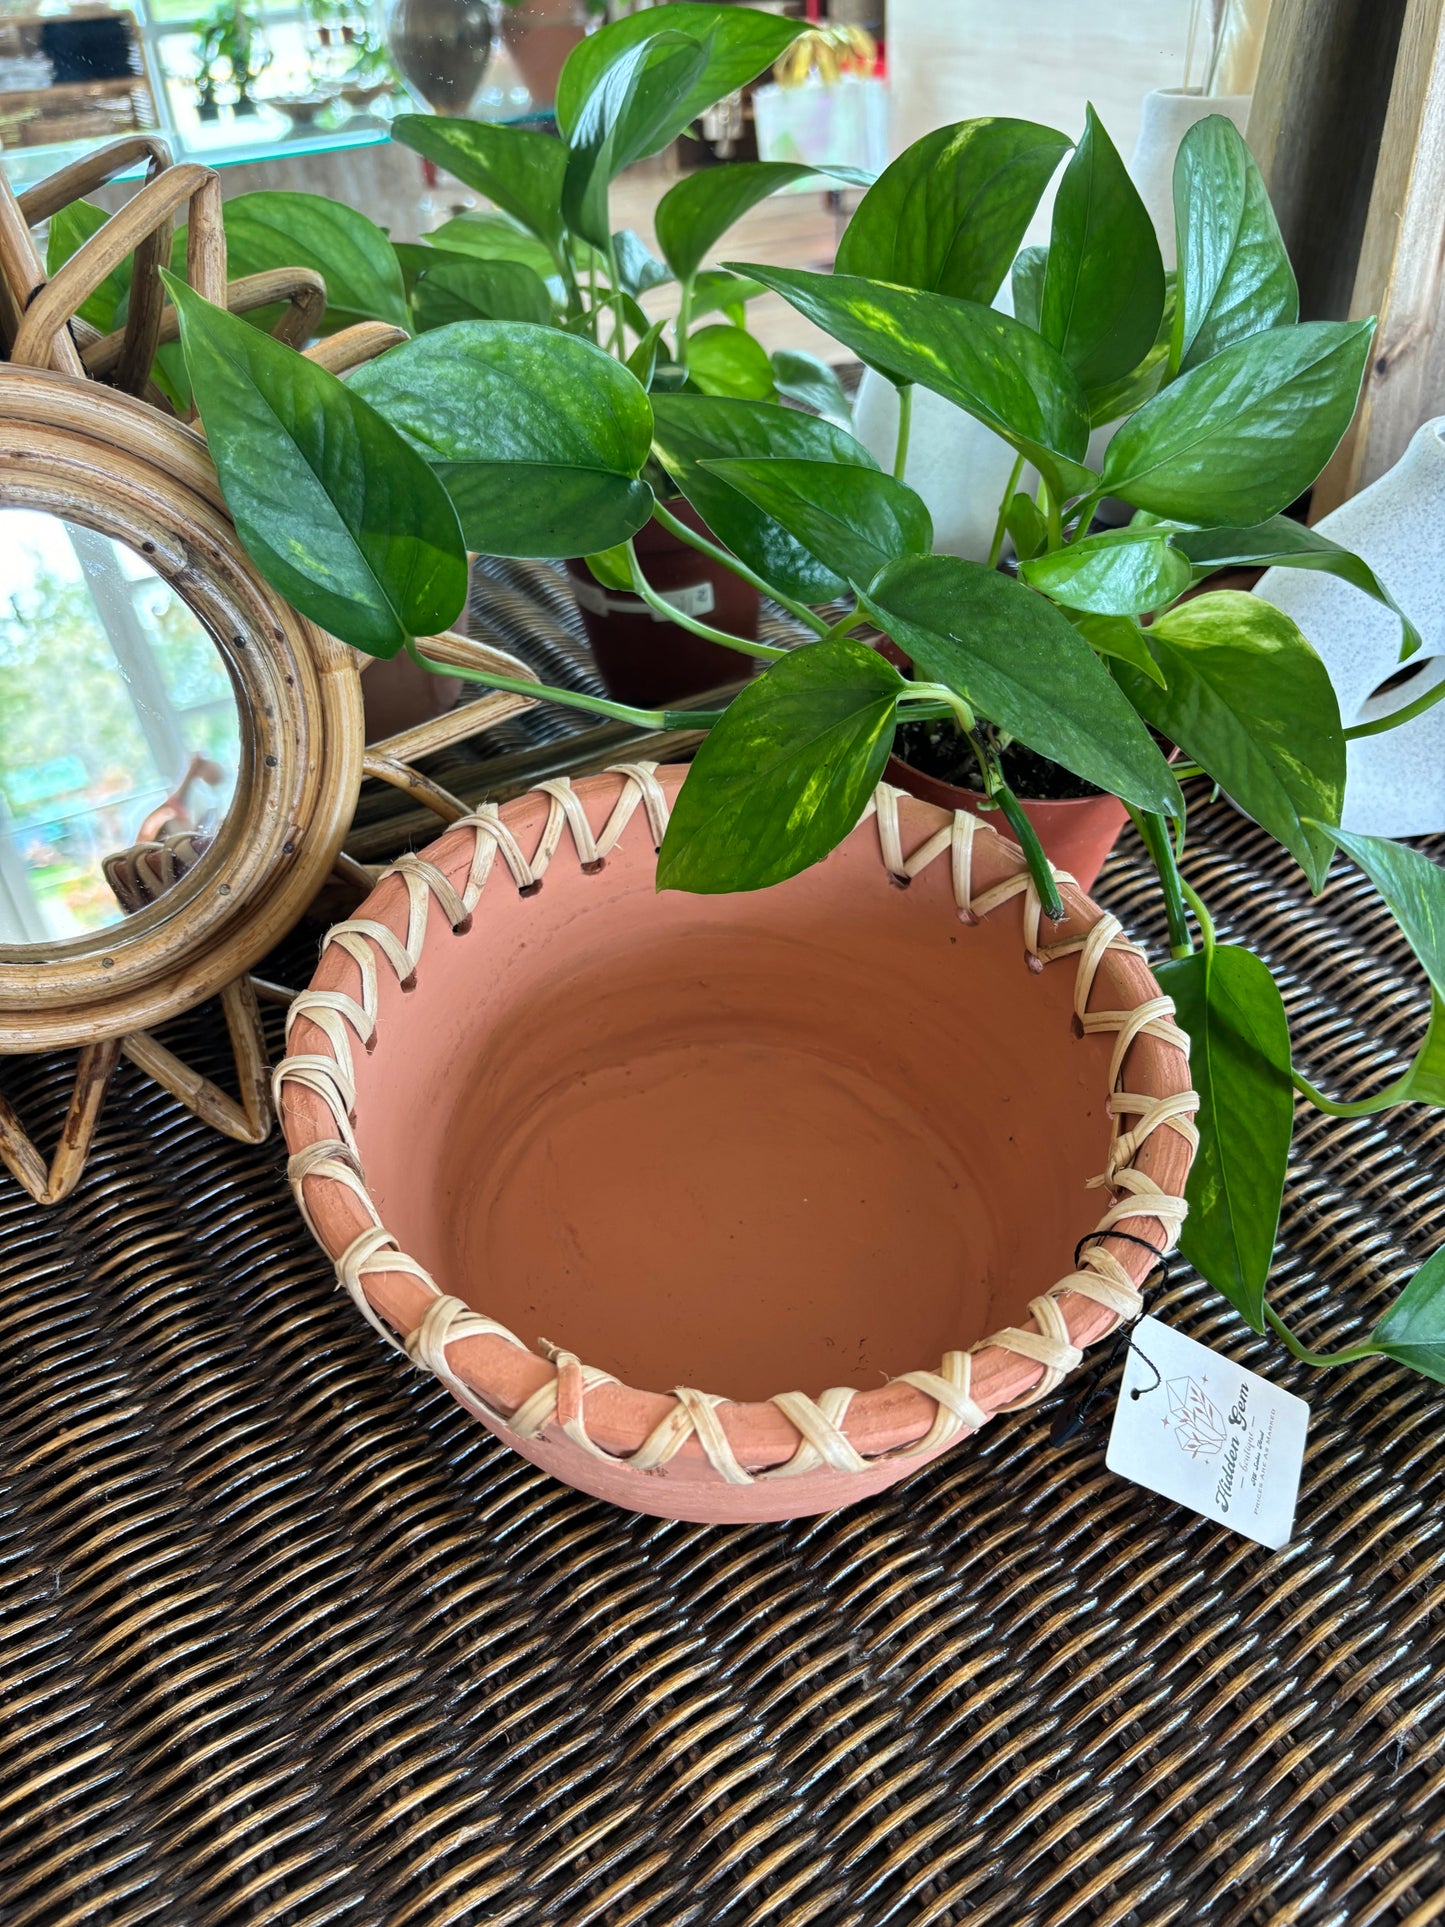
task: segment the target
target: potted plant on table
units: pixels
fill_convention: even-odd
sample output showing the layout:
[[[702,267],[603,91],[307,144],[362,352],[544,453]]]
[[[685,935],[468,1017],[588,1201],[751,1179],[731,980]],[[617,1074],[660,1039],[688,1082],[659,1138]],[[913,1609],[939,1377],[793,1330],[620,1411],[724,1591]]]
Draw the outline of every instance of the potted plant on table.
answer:
[[[1193,1043],[1194,1093],[1158,1064],[1116,1083],[1148,1036],[1166,1053],[1180,1041],[1145,980],[1105,1015],[1078,989],[1076,1025],[1120,1031],[1110,1077],[1112,1213],[1093,1235],[1135,1285],[1179,1220],[1140,1164],[1168,1138],[1196,1145],[1183,1252],[1253,1326],[1316,1365],[1385,1354],[1445,1381],[1445,1256],[1428,1260],[1364,1341],[1322,1356],[1292,1333],[1266,1298],[1297,1093],[1342,1116],[1445,1099],[1445,874],[1416,851],[1339,829],[1348,740],[1415,714],[1440,688],[1385,721],[1346,727],[1319,656],[1290,619],[1247,594],[1187,592],[1228,562],[1326,569],[1386,603],[1389,593],[1362,562],[1279,513],[1311,483],[1350,421],[1368,348],[1370,323],[1297,323],[1293,281],[1253,163],[1229,123],[1205,121],[1184,142],[1175,183],[1181,266],[1171,314],[1129,195],[1109,191],[1112,152],[1093,118],[1070,164],[1047,260],[1017,270],[1038,280],[1037,325],[988,308],[1044,184],[1002,164],[1016,123],[979,123],[897,162],[854,217],[843,271],[830,277],[740,264],[897,381],[939,391],[1006,437],[1038,485],[1012,488],[999,513],[1020,554],[1019,578],[932,551],[927,513],[917,496],[829,423],[757,400],[668,389],[645,357],[630,367],[579,330],[516,320],[451,321],[391,350],[342,383],[173,284],[194,392],[240,537],[268,580],[312,618],[362,649],[427,661],[424,635],[449,621],[463,542],[554,556],[568,526],[585,528],[598,575],[666,610],[639,563],[635,533],[655,507],[654,463],[726,545],[713,558],[772,588],[814,569],[848,587],[848,607],[829,618],[783,586],[812,640],[781,651],[685,619],[705,639],[763,660],[763,672],[717,715],[688,775],[656,794],[636,771],[616,811],[655,810],[658,888],[706,897],[759,890],[837,928],[835,907],[802,880],[845,873],[899,728],[948,720],[976,760],[986,811],[1018,844],[984,835],[989,884],[980,890],[968,817],[914,816],[923,841],[907,848],[892,791],[877,791],[879,847],[901,882],[950,853],[959,915],[971,922],[1022,896],[1031,965],[1112,952],[1118,934],[1056,877],[1010,779],[1014,744],[1094,784],[1132,814],[1157,872],[1172,954],[1157,976]],[[1181,777],[1211,778],[1294,856],[1314,890],[1343,850],[1377,888],[1431,984],[1433,1018],[1415,1059],[1385,1091],[1343,1101],[1318,1092],[1292,1060],[1283,999],[1262,959],[1217,937],[1206,905],[1180,872],[1188,815]],[[390,969],[404,992],[416,978],[430,891],[462,932],[499,849],[530,902],[566,819],[593,872],[620,847],[554,795],[526,814],[478,819],[474,851],[447,844],[389,885]],[[601,50],[560,162],[583,198],[619,153],[630,114],[660,126],[680,37],[663,30]],[[603,1378],[522,1349],[498,1423],[531,1449],[551,1425],[611,1463],[579,1417]],[[735,1430],[684,1395],[636,1436],[633,1469],[657,1469],[697,1439],[724,1484],[779,1459],[769,1434]],[[775,1400],[815,1457],[857,1473],[844,1393],[831,1406]],[[927,1449],[981,1419],[965,1365],[897,1378],[939,1402]],[[444,1376],[450,1342],[520,1346],[501,1326],[400,1310],[386,1304]],[[1047,1296],[1031,1302],[1024,1393],[1054,1384],[1072,1358]],[[1102,470],[1087,466],[1091,381],[1128,388]],[[375,1036],[378,979],[328,981],[320,1005]],[[350,1205],[347,1283],[399,1275]],[[485,681],[656,728],[679,717],[495,678]],[[869,1452],[922,1449],[923,1426],[868,1431],[868,1478],[884,1482]],[[1091,510],[1106,493],[1134,507],[1128,527],[1094,534]],[[879,628],[913,663],[912,680],[858,636]],[[690,924],[689,942],[725,945],[729,923]],[[421,982],[456,976],[444,945],[421,970]],[[338,1140],[362,1110],[335,1097]],[[1019,1395],[1018,1375],[994,1386],[992,1405]],[[328,1016],[315,1035],[337,1047],[342,1023]],[[316,1096],[315,1052],[296,1061]],[[568,1036],[559,1005],[544,1034]],[[476,1181],[458,1168],[449,1198]],[[656,1010],[671,979],[650,980]],[[1158,736],[1186,759],[1171,769]]]
[[[869,178],[858,171],[755,162],[684,177],[663,195],[655,217],[660,259],[633,232],[612,230],[609,187],[621,169],[666,148],[707,105],[768,66],[800,29],[800,25],[746,9],[681,4],[662,17],[631,16],[583,43],[569,56],[557,87],[556,113],[565,141],[531,129],[418,115],[397,118],[392,134],[493,203],[495,212],[452,219],[420,245],[402,249],[418,332],[468,317],[515,320],[570,333],[603,346],[654,391],[773,403],[791,399],[846,427],[849,406],[833,371],[814,356],[788,350],[769,355],[746,326],[746,304],[762,289],[747,278],[702,266],[733,221],[766,197],[818,171],[857,185]],[[614,697],[643,704],[679,699],[736,678],[738,660],[584,561],[575,546],[586,525],[561,514],[550,555],[567,561],[599,670]],[[759,582],[712,555],[706,516],[653,461],[632,528],[647,578],[671,607],[751,640],[757,633]],[[842,588],[814,566],[770,577],[770,588],[791,601]],[[642,297],[675,282],[679,309],[672,321],[650,319]],[[495,527],[469,529],[470,546],[508,554]],[[529,509],[528,548],[536,553],[536,519]]]

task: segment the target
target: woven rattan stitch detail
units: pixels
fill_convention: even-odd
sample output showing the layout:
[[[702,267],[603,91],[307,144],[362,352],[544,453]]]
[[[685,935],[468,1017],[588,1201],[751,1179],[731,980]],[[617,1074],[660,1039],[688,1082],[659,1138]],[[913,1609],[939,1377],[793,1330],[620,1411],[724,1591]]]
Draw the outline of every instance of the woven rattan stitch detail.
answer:
[[[432,864],[404,855],[388,873],[402,878],[409,896],[406,939],[368,918],[341,923],[327,935],[356,961],[361,975],[361,1001],[332,992],[302,992],[288,1015],[287,1034],[302,1015],[323,1031],[332,1053],[286,1056],[274,1075],[276,1098],[290,1080],[320,1096],[335,1122],[337,1136],[308,1145],[291,1158],[287,1172],[301,1210],[315,1231],[304,1190],[309,1179],[345,1186],[373,1221],[337,1260],[337,1277],[373,1328],[437,1378],[476,1416],[530,1439],[554,1425],[590,1456],[609,1457],[586,1429],[586,1394],[615,1378],[560,1348],[549,1352],[556,1374],[511,1414],[490,1409],[448,1364],[448,1346],[463,1337],[490,1336],[531,1351],[510,1329],[441,1291],[422,1266],[398,1248],[367,1193],[351,1123],[354,1089],[350,1031],[365,1049],[374,1037],[378,1005],[377,952],[404,986],[414,979],[433,901],[454,930],[467,928],[499,853],[520,893],[534,891],[568,833],[585,869],[598,868],[642,805],[655,846],[661,845],[669,810],[652,763],[613,765],[624,787],[603,829],[594,837],[579,798],[565,777],[539,786],[550,806],[538,847],[529,859],[493,805],[461,821],[476,837],[469,873],[460,893]],[[862,820],[876,816],[881,860],[890,876],[910,880],[947,852],[957,915],[972,924],[1022,895],[1024,945],[1033,968],[1076,955],[1074,1017],[1085,1034],[1115,1033],[1108,1081],[1113,1130],[1106,1171],[1091,1182],[1116,1194],[1073,1272],[1031,1302],[1029,1326],[1004,1328],[972,1348],[1000,1347],[1043,1367],[1040,1377],[1009,1411],[1047,1396],[1081,1360],[1058,1301],[1068,1291],[1090,1298],[1121,1320],[1138,1316],[1142,1299],[1126,1269],[1097,1239],[1127,1217],[1154,1217],[1172,1247],[1186,1212],[1185,1201],[1164,1192],[1132,1163],[1152,1132],[1167,1126],[1197,1146],[1192,1090],[1157,1099],[1116,1088],[1132,1044],[1143,1034],[1188,1051],[1168,997],[1153,998],[1129,1011],[1091,1011],[1088,1006],[1100,962],[1110,949],[1142,954],[1107,912],[1083,935],[1043,944],[1039,893],[1025,870],[974,896],[971,859],[979,819],[961,811],[907,858],[902,852],[896,790],[880,784]],[[673,1408],[625,1463],[638,1471],[657,1469],[694,1437],[714,1471],[730,1485],[793,1476],[825,1466],[852,1474],[869,1468],[845,1429],[852,1388],[831,1388],[815,1398],[793,1391],[771,1399],[799,1435],[797,1449],[787,1462],[754,1474],[739,1462],[716,1415],[716,1395],[676,1387]],[[935,1450],[980,1427],[989,1417],[970,1396],[971,1353],[951,1350],[937,1369],[907,1372],[895,1380],[921,1391],[938,1406],[932,1428],[900,1457]],[[382,1270],[412,1274],[434,1298],[421,1323],[401,1341],[377,1314],[366,1295],[366,1277]]]

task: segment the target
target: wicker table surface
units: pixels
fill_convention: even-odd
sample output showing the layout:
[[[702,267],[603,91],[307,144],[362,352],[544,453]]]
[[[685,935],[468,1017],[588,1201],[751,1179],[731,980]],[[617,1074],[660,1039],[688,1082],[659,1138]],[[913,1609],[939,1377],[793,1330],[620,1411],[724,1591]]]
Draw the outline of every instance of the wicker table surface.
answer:
[[[883,1496],[822,1520],[729,1531],[621,1515],[555,1484],[504,1450],[359,1320],[299,1223],[283,1181],[281,1147],[225,1143],[123,1065],[79,1194],[44,1212],[0,1173],[0,1913],[7,1927],[124,1923],[517,1923],[517,1927],[642,1923],[1064,1926],[1064,1922],[1409,1924],[1445,1919],[1445,1669],[1437,1665],[1445,1590],[1441,1388],[1383,1363],[1317,1377],[1295,1367],[1180,1268],[1150,1309],[1313,1400],[1312,1429],[1294,1542],[1272,1555],[1113,1478],[1097,1430],[1050,1447],[1056,1404],[1007,1418]],[[1317,906],[1260,834],[1219,802],[1198,811],[1189,867],[1229,934],[1249,934],[1287,985],[1301,1060],[1319,1082],[1355,1092],[1391,1068],[1421,1029],[1425,1002],[1381,911],[1342,865]],[[1296,1139],[1276,1300],[1317,1345],[1354,1336],[1445,1232],[1444,1114],[1419,1112],[1351,1124],[1312,1116]],[[67,1089],[62,1058],[7,1062],[5,1088],[46,1142],[59,1130]],[[1159,942],[1142,852],[1126,840],[1098,892],[1137,935]],[[220,1021],[202,1011],[183,1030],[197,1068],[225,1076]],[[314,933],[282,961],[304,971]]]

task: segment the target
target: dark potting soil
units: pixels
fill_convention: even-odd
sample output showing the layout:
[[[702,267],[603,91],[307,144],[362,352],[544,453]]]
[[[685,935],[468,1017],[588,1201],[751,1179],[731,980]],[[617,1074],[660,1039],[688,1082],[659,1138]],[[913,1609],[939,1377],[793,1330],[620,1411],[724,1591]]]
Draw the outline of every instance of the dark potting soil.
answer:
[[[977,758],[953,722],[942,719],[904,724],[897,733],[893,752],[911,767],[938,780],[982,793],[983,785]],[[1098,788],[1016,742],[1001,750],[1001,760],[1005,779],[1015,794],[1025,801],[1075,800],[1101,794]]]

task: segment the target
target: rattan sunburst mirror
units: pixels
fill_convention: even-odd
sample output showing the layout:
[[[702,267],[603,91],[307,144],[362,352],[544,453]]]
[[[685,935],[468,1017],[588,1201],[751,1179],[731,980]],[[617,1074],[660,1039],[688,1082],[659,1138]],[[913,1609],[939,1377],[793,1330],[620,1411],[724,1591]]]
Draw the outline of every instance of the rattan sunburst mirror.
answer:
[[[200,430],[177,417],[149,380],[157,343],[175,333],[157,270],[169,260],[174,216],[186,215],[188,279],[236,311],[286,304],[276,330],[298,344],[325,306],[320,278],[303,268],[227,282],[218,176],[199,166],[168,166],[165,148],[137,136],[83,160],[17,198],[0,177],[0,705],[11,672],[10,719],[0,712],[0,1055],[73,1048],[80,1054],[68,1114],[57,1148],[47,1159],[0,1094],[0,1159],[37,1202],[64,1197],[81,1176],[109,1079],[122,1054],[227,1135],[258,1143],[271,1128],[264,1040],[251,970],[297,919],[338,866],[359,887],[372,876],[340,853],[364,774],[397,785],[449,822],[467,813],[413,767],[413,761],[527,706],[526,698],[493,695],[370,747],[364,746],[360,673],[365,661],[289,609],[259,577],[235,537]],[[31,231],[63,206],[142,163],[148,178],[119,212],[48,278]],[[235,1054],[239,1096],[194,1072],[155,1036],[156,1027],[211,997],[219,997]],[[82,670],[80,738],[40,765],[41,779],[6,764],[5,739],[19,732],[17,687],[61,713]],[[205,687],[188,736],[173,727],[177,705],[147,653],[146,632],[163,626]],[[160,802],[125,788],[108,764],[112,712],[142,739],[157,783],[175,785]],[[125,325],[107,336],[77,317],[81,306],[121,260],[134,263]],[[399,339],[398,330],[365,323],[309,351],[337,373]],[[529,674],[524,664],[454,634],[428,642],[434,660]],[[87,651],[90,630],[114,645],[108,683],[97,680]],[[7,588],[4,569],[23,574],[27,594]],[[83,816],[88,872],[74,849]]]

